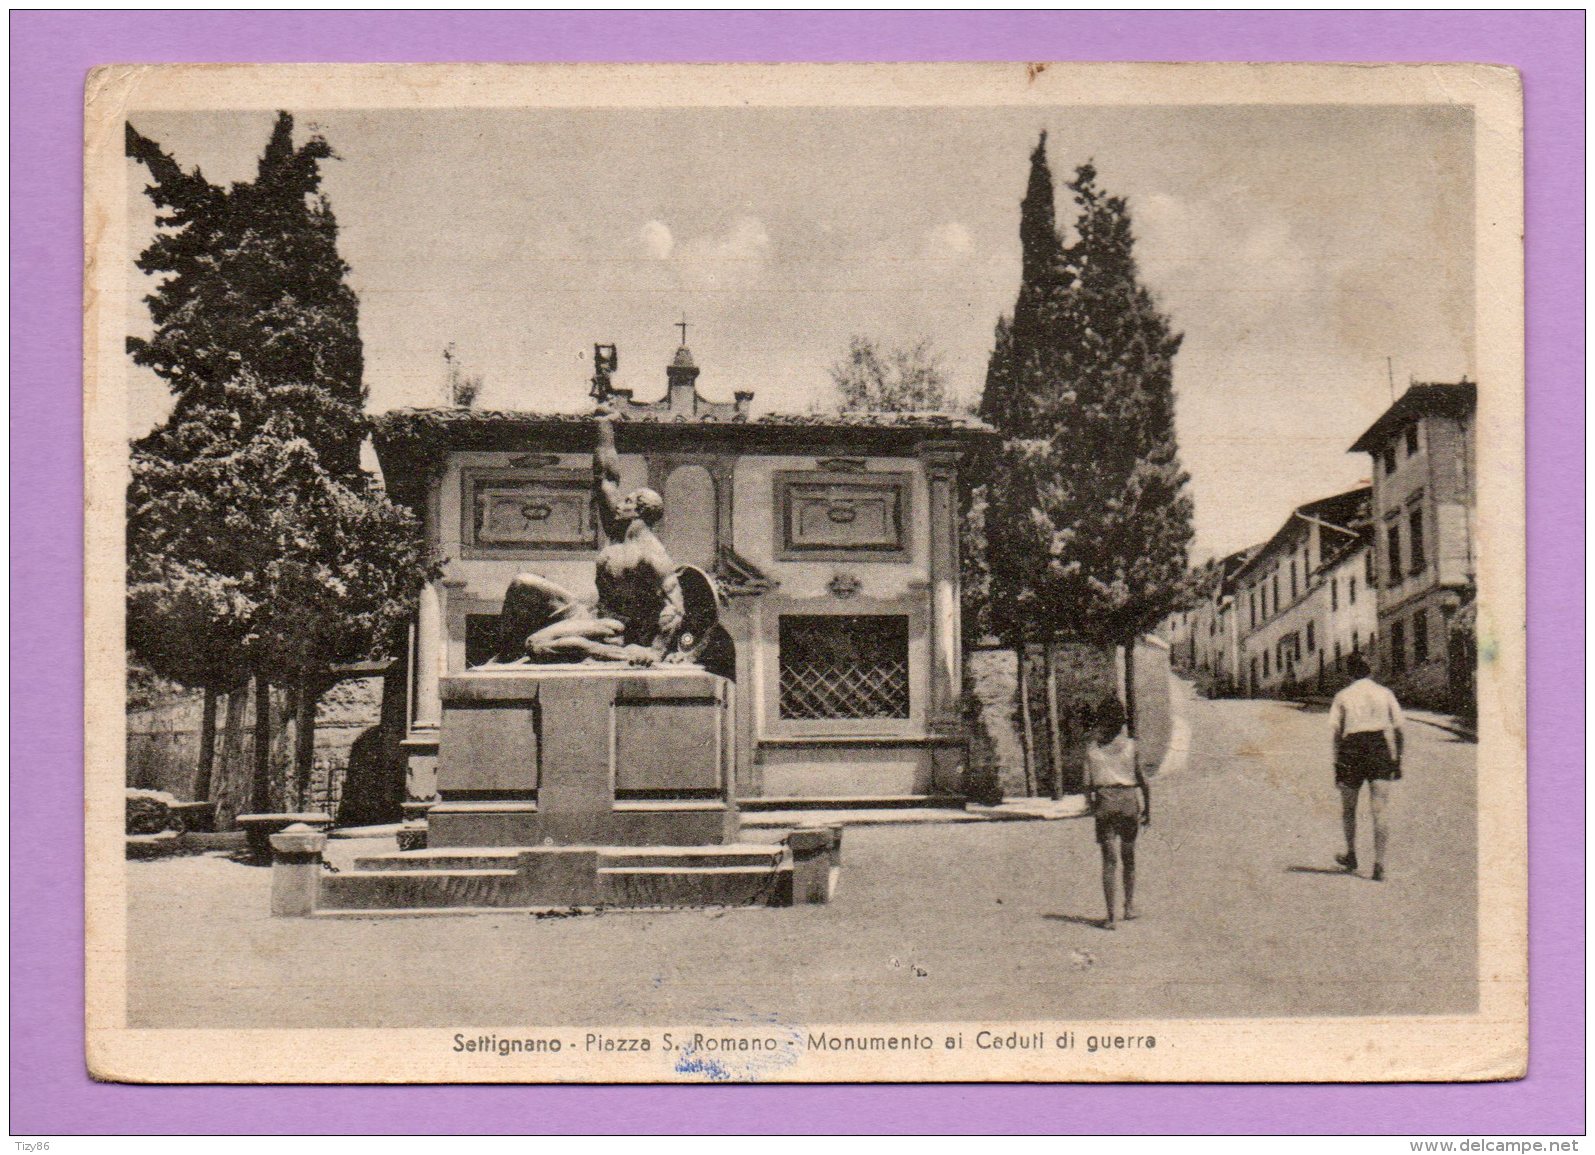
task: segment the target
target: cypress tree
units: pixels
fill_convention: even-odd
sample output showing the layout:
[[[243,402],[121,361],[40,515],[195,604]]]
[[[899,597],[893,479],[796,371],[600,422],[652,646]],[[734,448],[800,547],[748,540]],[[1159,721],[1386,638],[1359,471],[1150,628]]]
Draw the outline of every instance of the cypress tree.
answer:
[[[1051,527],[1045,517],[1041,491],[1051,472],[1048,459],[1058,394],[1069,387],[1058,362],[1069,344],[1058,339],[1058,330],[1068,311],[1069,271],[1063,262],[1063,243],[1056,230],[1053,186],[1044,131],[1030,157],[1030,173],[1020,209],[1022,280],[1012,317],[999,317],[979,412],[1003,436],[987,497],[986,532],[991,600],[989,615],[994,631],[1009,645],[1020,646],[1047,629],[1037,600],[1045,586]]]
[[[1045,513],[1045,491],[1054,473],[1045,421],[1057,391],[1067,386],[1056,364],[1063,346],[1051,333],[1067,313],[1068,271],[1062,261],[1063,245],[1056,228],[1053,184],[1043,131],[1032,153],[1026,190],[1020,206],[1021,284],[1012,317],[999,317],[979,413],[1003,435],[985,497],[983,529],[987,555],[988,621],[993,631],[1016,653],[1018,720],[1027,790],[1040,782],[1038,747],[1032,723],[1031,643],[1044,640],[1050,665],[1050,642],[1055,626],[1041,596],[1045,592],[1052,527]],[[1057,733],[1055,700],[1044,696],[1044,734]],[[1054,748],[1047,755],[1053,796],[1061,792],[1061,778]]]
[[[1081,640],[1123,645],[1160,617],[1182,593],[1192,511],[1175,439],[1172,363],[1182,341],[1139,280],[1126,199],[1101,192],[1092,165],[1081,166],[1068,186],[1078,211],[1073,241],[1065,246],[1054,225],[1052,185],[1043,135],[1034,152],[1020,223],[1024,275],[1011,323],[999,322],[980,413],[1004,434],[1003,460],[994,477],[987,522],[995,620],[1045,621],[1054,633]]]
[[[1100,191],[1092,165],[1081,166],[1068,186],[1078,213],[1072,241],[1066,244],[1056,226],[1053,185],[1043,132],[1034,151],[1021,212],[1022,280],[1011,321],[999,318],[980,414],[1004,435],[1003,447],[990,484],[985,519],[993,627],[1019,653],[1022,684],[1028,642],[1061,639],[1126,646],[1165,613],[1183,592],[1192,510],[1175,442],[1172,366],[1181,341],[1138,278],[1128,202]],[[1054,793],[1058,788],[1057,704],[1048,698]]]
[[[1061,343],[1060,369],[1067,372],[1068,389],[1050,391],[1051,459],[1058,472],[1044,494],[1043,508],[1053,531],[1043,598],[1071,637],[1126,646],[1165,614],[1184,593],[1193,512],[1179,460],[1174,421],[1173,361],[1182,341],[1138,277],[1130,213],[1125,198],[1104,194],[1097,186],[1095,168],[1086,163],[1068,185],[1078,210],[1074,241],[1062,254],[1068,272],[1067,309],[1050,334]]]
[[[335,155],[325,140],[315,135],[299,148],[293,144],[293,117],[280,111],[253,179],[224,189],[207,182],[198,168],[187,173],[155,142],[126,126],[126,155],[144,165],[155,182],[145,190],[157,207],[171,210],[157,219],[158,235],[135,263],[144,273],[164,277],[146,299],[155,328],[152,338],[128,338],[132,359],[163,377],[176,396],[174,416],[181,421],[187,407],[215,402],[241,369],[295,392],[279,398],[285,408],[300,409],[299,432],[312,442],[325,466],[343,477],[357,472],[364,428],[363,350],[358,330],[358,301],[344,279],[350,269],[337,252],[337,221],[321,189],[320,162]]]

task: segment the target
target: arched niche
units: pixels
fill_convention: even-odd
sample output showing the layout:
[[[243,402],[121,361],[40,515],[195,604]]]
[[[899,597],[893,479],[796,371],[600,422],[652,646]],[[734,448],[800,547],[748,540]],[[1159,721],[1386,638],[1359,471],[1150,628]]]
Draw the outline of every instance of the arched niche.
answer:
[[[715,556],[716,497],[713,479],[706,467],[696,464],[682,464],[673,469],[666,479],[664,487],[665,516],[659,528],[660,537],[676,564],[691,564],[712,572]]]

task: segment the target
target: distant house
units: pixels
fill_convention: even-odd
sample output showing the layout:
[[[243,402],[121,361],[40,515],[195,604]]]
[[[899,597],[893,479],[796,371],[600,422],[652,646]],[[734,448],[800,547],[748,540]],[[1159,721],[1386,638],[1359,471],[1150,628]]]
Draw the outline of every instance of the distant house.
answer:
[[[725,598],[722,620],[735,644],[736,778],[742,798],[927,797],[960,793],[966,750],[958,698],[961,678],[957,470],[966,451],[996,435],[973,418],[939,414],[750,415],[751,392],[717,403],[698,392],[694,357],[683,346],[667,368],[664,396],[645,403],[610,385],[600,359],[598,391],[615,412],[623,488],[652,487],[665,498],[659,536],[678,564],[694,564],[714,575]],[[388,491],[422,513],[427,538],[448,561],[442,578],[422,594],[411,640],[404,741],[410,799],[419,805],[433,795],[442,676],[459,673],[493,655],[504,589],[518,572],[537,572],[585,598],[595,598],[594,563],[601,540],[592,487],[593,420],[582,414],[459,409],[400,410],[378,418],[375,444]]]
[[[1238,641],[1239,679],[1247,696],[1314,696],[1330,692],[1345,682],[1344,663],[1350,655],[1374,646],[1377,622],[1375,599],[1370,588],[1370,488],[1365,486],[1297,507],[1267,542],[1251,551],[1234,573],[1232,604]]]
[[[1217,697],[1234,696],[1243,688],[1240,658],[1240,617],[1235,608],[1236,576],[1252,553],[1261,547],[1255,546],[1231,554],[1213,564],[1212,572],[1193,605],[1167,618],[1162,633],[1170,645],[1171,662],[1175,668],[1192,677],[1204,693]]]
[[[1476,384],[1465,380],[1458,383],[1415,383],[1361,435],[1348,451],[1369,454],[1373,464],[1372,515],[1378,584],[1379,665],[1402,700],[1447,708],[1471,692],[1474,657],[1469,646],[1456,644],[1451,626],[1458,613],[1471,613],[1475,575],[1475,438]]]

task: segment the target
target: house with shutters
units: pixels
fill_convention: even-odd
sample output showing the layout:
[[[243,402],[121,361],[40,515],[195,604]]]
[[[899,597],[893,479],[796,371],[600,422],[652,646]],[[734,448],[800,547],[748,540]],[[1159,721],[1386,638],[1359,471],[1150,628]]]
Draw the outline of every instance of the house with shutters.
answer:
[[[1371,587],[1370,488],[1364,486],[1295,508],[1268,542],[1252,550],[1231,579],[1239,645],[1238,664],[1244,695],[1292,697],[1329,694],[1345,683],[1344,663],[1349,656],[1373,648],[1377,625],[1375,592]]]
[[[1168,616],[1160,632],[1169,645],[1172,666],[1194,679],[1202,693],[1214,697],[1232,697],[1244,690],[1240,660],[1240,616],[1236,607],[1236,578],[1248,560],[1262,546],[1256,546],[1230,554],[1214,563],[1207,580],[1190,606]]]
[[[664,496],[664,517],[655,530],[677,564],[694,564],[714,576],[722,596],[721,619],[735,645],[736,786],[753,804],[824,798],[926,799],[960,794],[966,747],[960,716],[959,468],[969,453],[996,435],[974,418],[947,414],[751,415],[752,392],[717,401],[698,389],[699,369],[685,344],[666,369],[664,395],[644,402],[610,383],[614,349],[598,349],[594,394],[615,413],[623,491],[648,486]],[[441,578],[423,591],[410,636],[402,687],[407,795],[416,808],[433,796],[442,679],[492,656],[503,593],[517,573],[536,572],[585,598],[595,599],[594,560],[602,542],[592,483],[593,419],[585,414],[440,408],[395,410],[377,419],[374,443],[388,492],[420,513],[428,541],[446,561]]]
[[[1380,642],[1377,665],[1402,701],[1450,709],[1471,693],[1474,655],[1465,641],[1471,630],[1452,630],[1457,614],[1472,614],[1475,576],[1475,439],[1476,383],[1465,380],[1458,383],[1415,383],[1358,438],[1348,451],[1369,454],[1372,462],[1372,517]]]

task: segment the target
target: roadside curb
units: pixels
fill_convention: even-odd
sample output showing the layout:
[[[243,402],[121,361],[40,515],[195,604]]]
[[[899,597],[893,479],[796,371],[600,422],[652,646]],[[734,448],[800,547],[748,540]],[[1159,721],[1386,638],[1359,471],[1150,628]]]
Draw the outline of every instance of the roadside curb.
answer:
[[[1452,716],[1425,710],[1419,710],[1403,707],[1403,715],[1407,720],[1421,723],[1451,734],[1457,737],[1476,743],[1479,739],[1476,730]],[[1273,699],[1278,701],[1296,705],[1301,707],[1326,708],[1331,704],[1332,699],[1316,697],[1290,699]]]
[[[743,817],[743,829],[771,829],[810,825],[874,826],[905,826],[1027,821],[1048,821],[1082,817],[1089,813],[1084,795],[1071,795],[1059,801],[1048,799],[1014,799],[993,807],[970,803],[963,809],[940,808],[926,809],[791,811],[767,811]]]
[[[1478,739],[1477,733],[1463,724],[1444,717],[1407,711],[1405,716],[1410,720],[1441,730],[1468,741],[1477,743]]]

